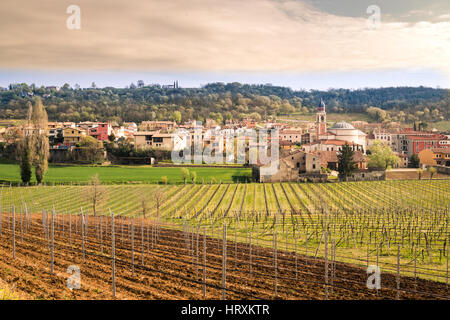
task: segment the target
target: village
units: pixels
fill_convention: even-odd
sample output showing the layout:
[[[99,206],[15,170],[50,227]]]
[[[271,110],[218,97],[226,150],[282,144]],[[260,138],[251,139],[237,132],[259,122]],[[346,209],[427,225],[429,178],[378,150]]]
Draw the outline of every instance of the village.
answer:
[[[159,162],[170,162],[170,151],[180,151],[187,146],[180,147],[176,143],[177,132],[181,130],[190,134],[192,138],[192,150],[194,132],[201,131],[202,148],[211,147],[217,152],[225,153],[227,146],[226,141],[218,143],[215,136],[211,132],[223,132],[237,134],[234,140],[243,140],[246,155],[243,161],[237,163],[253,167],[253,180],[261,182],[274,182],[308,180],[316,182],[327,181],[328,177],[336,176],[338,168],[338,155],[346,144],[352,149],[354,162],[358,170],[352,173],[350,180],[386,180],[385,168],[370,166],[368,157],[374,144],[381,144],[389,147],[398,159],[392,162],[394,168],[418,168],[435,167],[439,173],[448,174],[450,165],[450,140],[448,135],[442,134],[435,129],[427,131],[392,125],[388,127],[380,123],[370,123],[362,121],[354,121],[350,123],[343,121],[332,123],[327,122],[326,104],[321,100],[315,116],[315,121],[269,121],[261,122],[248,118],[241,121],[226,121],[223,126],[208,118],[204,124],[194,120],[179,124],[174,121],[144,121],[139,124],[132,122],[125,122],[120,125],[112,122],[48,122],[47,134],[50,147],[50,162],[70,162],[66,154],[87,146],[95,140],[94,147],[99,155],[93,160],[98,163],[110,163],[106,144],[126,144],[137,150],[145,150],[162,151],[155,157],[142,156],[130,154],[112,160],[128,164],[155,164]],[[263,142],[250,139],[251,132],[277,129],[278,138],[268,137],[269,142],[276,141],[279,146],[278,170],[275,174],[267,175],[261,174],[259,168],[265,165],[260,163],[249,163],[249,156],[255,148],[260,148]],[[13,144],[20,134],[29,135],[34,131],[32,124],[21,124],[0,129],[0,142],[4,145],[3,150],[7,150],[7,144]],[[267,151],[270,155],[270,146],[266,145]]]

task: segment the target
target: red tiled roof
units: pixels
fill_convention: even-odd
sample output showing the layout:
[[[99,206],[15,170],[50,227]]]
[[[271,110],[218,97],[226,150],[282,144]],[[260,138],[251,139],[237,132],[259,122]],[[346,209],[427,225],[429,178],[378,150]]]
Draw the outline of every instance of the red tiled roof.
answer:
[[[340,146],[345,145],[346,142],[350,145],[360,145],[355,143],[350,143],[346,141],[339,140],[321,140],[320,142],[321,144],[330,145],[335,145]]]
[[[443,139],[446,137],[442,135],[433,135],[431,136],[408,136],[409,139],[416,140],[438,140]]]
[[[327,163],[332,162],[338,162],[337,151],[314,151],[310,153],[320,156],[321,164],[323,165],[327,165]],[[356,162],[362,162],[366,161],[366,156],[365,156],[359,151],[355,151],[354,154],[353,160]]]
[[[441,153],[450,154],[450,147],[443,147],[441,148],[433,148],[431,149],[433,153]]]

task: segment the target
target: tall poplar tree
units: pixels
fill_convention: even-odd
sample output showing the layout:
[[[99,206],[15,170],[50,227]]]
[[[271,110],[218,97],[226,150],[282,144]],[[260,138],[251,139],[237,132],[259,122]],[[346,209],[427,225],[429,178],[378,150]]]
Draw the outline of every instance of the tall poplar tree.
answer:
[[[44,179],[45,174],[48,168],[49,148],[49,143],[47,134],[48,124],[48,118],[47,113],[40,97],[37,97],[31,113],[31,121],[33,125],[33,135],[32,139],[34,148],[33,162],[35,169],[35,173],[36,179],[38,183],[42,183]]]

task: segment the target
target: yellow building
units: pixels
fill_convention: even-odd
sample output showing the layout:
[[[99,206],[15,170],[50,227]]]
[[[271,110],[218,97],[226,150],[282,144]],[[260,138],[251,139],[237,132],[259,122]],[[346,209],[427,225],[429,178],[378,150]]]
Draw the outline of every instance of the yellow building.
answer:
[[[434,165],[450,166],[450,147],[445,147],[447,148],[439,148],[425,149],[420,152],[419,151],[419,155],[420,162],[421,164]]]
[[[70,145],[75,144],[80,142],[82,138],[86,136],[86,132],[84,129],[76,128],[65,128],[63,132],[64,140],[64,144],[66,145]]]
[[[134,133],[134,143],[136,147],[150,147],[163,149],[172,150],[174,146],[172,134],[163,134],[158,132],[152,131],[143,131]]]

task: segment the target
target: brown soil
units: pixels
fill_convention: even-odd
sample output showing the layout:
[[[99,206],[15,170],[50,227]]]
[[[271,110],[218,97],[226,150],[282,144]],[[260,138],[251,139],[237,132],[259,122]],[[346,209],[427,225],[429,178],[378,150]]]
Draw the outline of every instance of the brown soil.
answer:
[[[12,260],[12,225],[3,219],[3,231],[0,237],[0,279],[15,287],[20,296],[32,299],[112,299],[111,233],[110,222],[103,218],[102,237],[100,242],[98,220],[90,216],[88,232],[85,238],[85,260],[83,261],[82,239],[79,221],[72,220],[72,234],[69,239],[69,224],[66,217],[64,229],[60,219],[55,225],[54,240],[54,275],[50,271],[50,253],[40,215],[33,215],[29,229],[21,237],[20,226],[16,221],[16,233],[15,237],[16,257]],[[130,220],[118,218],[115,222],[116,244],[116,299],[203,299],[203,237],[201,231],[198,237],[198,268],[196,268],[197,258],[197,235],[161,228],[156,240],[157,229],[145,221],[143,230],[144,241],[142,246],[141,229],[141,220],[136,220],[134,244],[131,240]],[[296,269],[294,253],[277,251],[277,295],[275,295],[275,262],[273,250],[252,245],[251,255],[252,267],[250,273],[250,251],[248,245],[227,241],[226,299],[325,299],[324,264],[323,260],[298,255]],[[335,277],[329,276],[328,294],[330,299],[395,299],[397,294],[397,284],[395,275],[381,274],[382,289],[377,292],[366,287],[367,276],[365,269],[344,263],[336,263]],[[206,299],[222,299],[222,241],[206,236]],[[450,299],[445,284],[424,280],[400,277],[400,299]],[[68,277],[67,268],[71,265],[78,265],[81,270],[81,290],[68,290],[66,283]],[[134,248],[134,276],[132,262],[132,244]],[[142,265],[142,251],[144,260]]]

